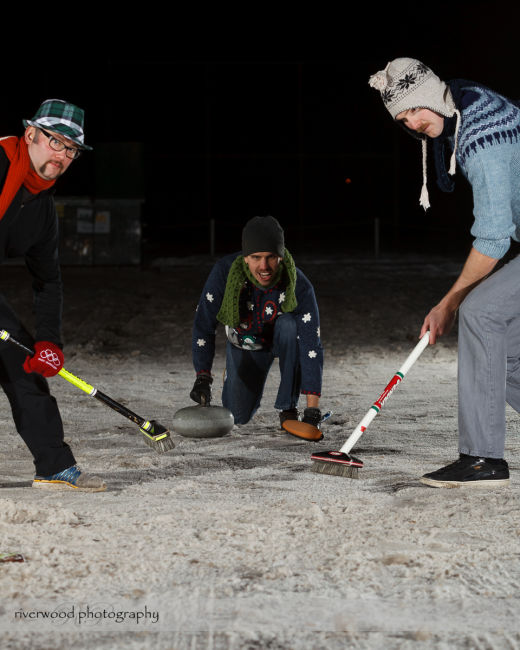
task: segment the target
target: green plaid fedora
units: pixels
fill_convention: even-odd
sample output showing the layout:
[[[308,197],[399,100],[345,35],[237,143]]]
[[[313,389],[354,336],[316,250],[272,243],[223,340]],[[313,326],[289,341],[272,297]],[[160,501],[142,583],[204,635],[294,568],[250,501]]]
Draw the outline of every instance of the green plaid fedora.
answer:
[[[84,143],[84,133],[83,129],[84,119],[84,111],[73,104],[57,99],[48,99],[43,102],[34,116],[31,120],[23,120],[24,127],[31,126],[47,129],[63,135],[78,145],[82,150],[92,150],[92,147],[88,146]]]

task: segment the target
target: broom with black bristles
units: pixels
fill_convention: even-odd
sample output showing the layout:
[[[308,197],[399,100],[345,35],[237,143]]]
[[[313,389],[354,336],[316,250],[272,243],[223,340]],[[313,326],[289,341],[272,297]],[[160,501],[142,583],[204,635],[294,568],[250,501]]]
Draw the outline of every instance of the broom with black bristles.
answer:
[[[124,406],[81,379],[66,370],[63,368],[57,373],[63,378],[92,397],[94,397],[106,405],[138,425],[143,436],[146,444],[159,453],[167,452],[176,446],[170,436],[170,432],[162,425],[154,420],[149,421],[134,413]],[[5,330],[0,329],[0,340],[14,344],[32,356],[35,352],[15,339]]]
[[[363,461],[355,457],[348,455],[350,451],[375,417],[379,413],[385,402],[427,346],[429,342],[429,332],[426,332],[399,370],[395,374],[380,396],[373,404],[339,451],[320,452],[312,454],[310,459],[314,461],[311,471],[317,473],[350,478],[358,478],[358,470],[363,467]]]

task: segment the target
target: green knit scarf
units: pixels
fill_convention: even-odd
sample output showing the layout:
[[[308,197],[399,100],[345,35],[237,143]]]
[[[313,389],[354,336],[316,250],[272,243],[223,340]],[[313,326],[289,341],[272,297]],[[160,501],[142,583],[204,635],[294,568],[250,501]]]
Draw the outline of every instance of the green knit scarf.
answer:
[[[237,327],[240,323],[239,302],[240,294],[246,280],[248,279],[259,288],[264,289],[268,288],[258,284],[252,275],[241,254],[234,261],[231,266],[227,277],[226,286],[221,306],[217,316],[218,321],[231,327]],[[297,300],[295,295],[296,283],[296,269],[294,261],[289,251],[285,248],[284,255],[277,273],[270,286],[274,286],[279,281],[283,275],[286,279],[285,298],[281,305],[281,311],[286,312],[292,312],[297,306]]]

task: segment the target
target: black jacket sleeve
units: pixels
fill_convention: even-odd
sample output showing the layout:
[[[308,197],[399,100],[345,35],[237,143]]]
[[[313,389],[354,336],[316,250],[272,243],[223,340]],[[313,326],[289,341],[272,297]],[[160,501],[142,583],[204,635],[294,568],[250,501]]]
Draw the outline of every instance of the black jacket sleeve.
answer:
[[[58,224],[54,201],[52,196],[40,197],[42,212],[44,216],[44,225],[37,241],[26,251],[25,260],[27,267],[33,278],[33,305],[35,317],[35,332],[36,340],[48,340],[62,347],[61,330],[63,298],[62,283],[58,254]]]

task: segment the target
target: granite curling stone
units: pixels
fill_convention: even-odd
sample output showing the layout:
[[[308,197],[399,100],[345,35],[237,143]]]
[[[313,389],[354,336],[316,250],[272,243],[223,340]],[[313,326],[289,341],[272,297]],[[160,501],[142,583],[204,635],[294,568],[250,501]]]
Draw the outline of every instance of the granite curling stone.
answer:
[[[229,433],[234,425],[234,418],[231,412],[227,408],[216,406],[204,406],[198,405],[179,409],[174,415],[172,425],[173,430],[183,436],[194,438],[208,438],[221,437]]]

